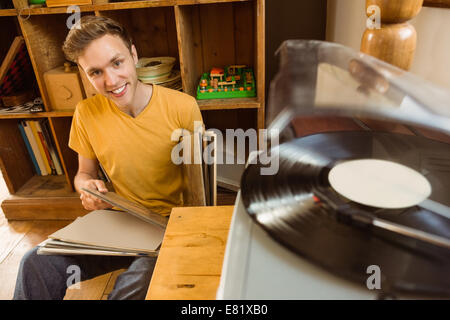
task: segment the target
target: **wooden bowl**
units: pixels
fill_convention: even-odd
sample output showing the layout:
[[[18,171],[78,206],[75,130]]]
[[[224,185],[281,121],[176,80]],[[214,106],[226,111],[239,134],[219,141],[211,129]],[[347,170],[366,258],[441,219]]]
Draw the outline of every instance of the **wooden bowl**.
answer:
[[[138,60],[136,67],[138,78],[141,79],[158,81],[162,81],[166,79],[170,76],[172,69],[175,63],[176,59],[172,57],[155,57],[151,58],[142,58]]]

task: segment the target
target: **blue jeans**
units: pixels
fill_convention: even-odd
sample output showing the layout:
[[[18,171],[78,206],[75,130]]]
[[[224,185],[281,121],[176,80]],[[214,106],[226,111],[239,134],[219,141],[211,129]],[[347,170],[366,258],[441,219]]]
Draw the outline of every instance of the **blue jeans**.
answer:
[[[74,269],[79,270],[79,279],[82,281],[123,268],[128,269],[118,276],[114,288],[107,299],[124,299],[141,300],[145,299],[146,294],[155,265],[156,261],[156,257],[130,257],[108,256],[80,255],[37,255],[37,246],[26,253],[21,261],[17,278],[13,300],[26,300],[30,299],[49,300],[61,300],[64,298],[68,285],[73,284],[74,275]]]

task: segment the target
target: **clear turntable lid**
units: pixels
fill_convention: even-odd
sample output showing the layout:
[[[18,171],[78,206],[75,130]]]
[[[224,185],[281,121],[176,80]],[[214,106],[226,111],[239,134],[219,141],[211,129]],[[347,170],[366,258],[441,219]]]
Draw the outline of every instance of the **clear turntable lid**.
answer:
[[[372,57],[335,43],[311,40],[287,40],[281,45],[277,52],[280,58],[279,71],[271,83],[267,110],[269,129],[283,130],[293,118],[304,115],[329,114],[356,117],[365,117],[427,127],[450,135],[450,92],[434,85],[410,73]]]

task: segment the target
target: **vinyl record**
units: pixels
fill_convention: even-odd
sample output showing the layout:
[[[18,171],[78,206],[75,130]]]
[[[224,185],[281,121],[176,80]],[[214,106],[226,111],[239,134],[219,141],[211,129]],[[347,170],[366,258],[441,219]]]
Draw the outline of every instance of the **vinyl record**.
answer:
[[[336,193],[330,185],[328,178],[329,171],[343,161],[358,159],[375,159],[391,161],[408,167],[422,174],[431,185],[430,199],[450,207],[450,148],[448,144],[416,136],[379,132],[352,132],[316,133],[282,144],[271,150],[271,161],[278,161],[279,169],[275,175],[261,175],[261,169],[272,165],[257,163],[248,165],[242,176],[241,191],[243,202],[248,214],[274,239],[296,253],[332,273],[366,286],[370,275],[370,266],[378,266],[381,274],[381,288],[384,292],[393,294],[403,292],[450,297],[450,250],[374,227],[359,226],[342,222],[334,210],[315,196],[325,191],[354,210],[369,212],[376,217],[450,239],[450,220],[417,205],[406,208],[394,209],[377,208],[356,203]]]

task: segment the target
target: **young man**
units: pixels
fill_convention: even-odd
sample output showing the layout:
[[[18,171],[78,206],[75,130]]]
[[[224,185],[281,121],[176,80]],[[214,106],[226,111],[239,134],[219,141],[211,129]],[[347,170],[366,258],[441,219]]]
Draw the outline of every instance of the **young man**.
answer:
[[[99,161],[110,178],[117,193],[128,199],[139,203],[165,216],[169,215],[171,207],[183,205],[181,168],[171,161],[171,150],[178,143],[170,138],[175,129],[185,129],[194,132],[194,121],[203,121],[195,99],[188,95],[156,85],[146,85],[138,80],[135,66],[138,61],[136,49],[124,28],[114,21],[105,17],[85,16],[68,34],[63,49],[68,59],[78,63],[99,94],[79,103],[74,113],[70,135],[69,146],[78,153],[79,167],[74,183],[84,207],[88,210],[109,209],[110,205],[87,194],[80,188],[87,188],[107,192],[105,185],[97,176]],[[39,256],[35,247],[23,257],[21,262],[14,295],[14,299],[62,299],[67,288],[68,268],[73,265],[80,267],[82,281],[117,269],[128,268],[117,279],[109,299],[144,299],[146,294],[156,259],[145,257],[65,256]]]

